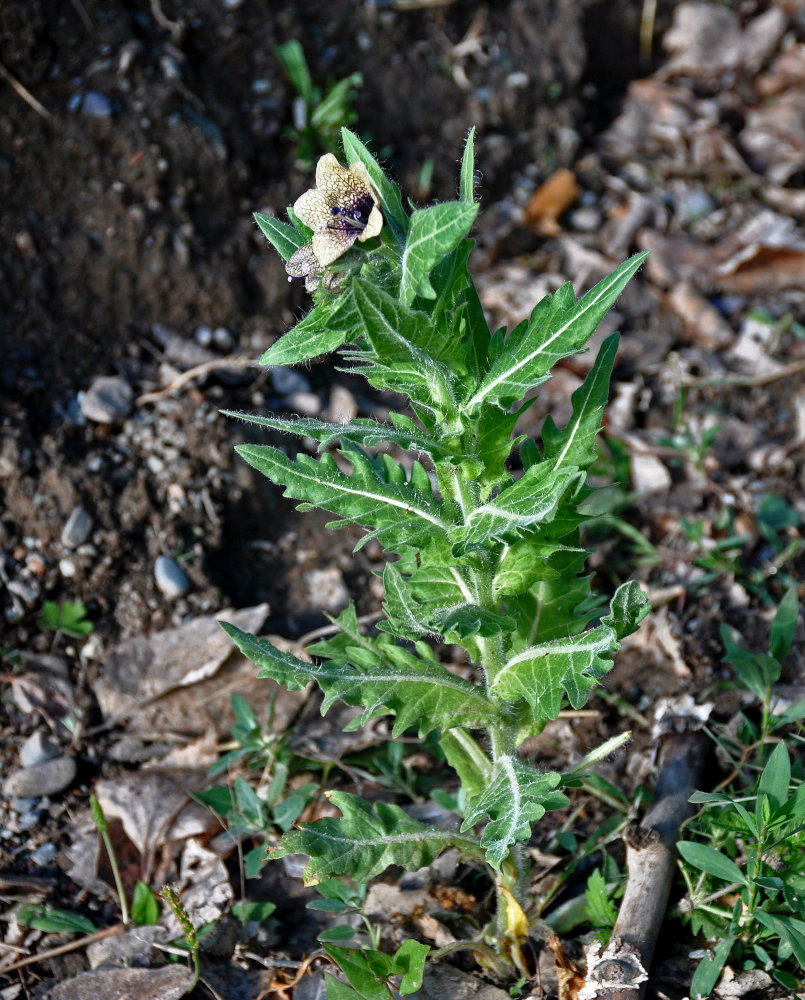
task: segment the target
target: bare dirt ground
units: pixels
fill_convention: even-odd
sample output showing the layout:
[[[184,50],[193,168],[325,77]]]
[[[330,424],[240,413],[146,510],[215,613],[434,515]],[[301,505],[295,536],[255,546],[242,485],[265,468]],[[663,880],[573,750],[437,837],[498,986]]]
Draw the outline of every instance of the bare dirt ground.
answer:
[[[604,324],[623,333],[598,482],[613,481],[591,564],[604,590],[635,574],[653,594],[655,610],[606,681],[614,700],[593,702],[593,716],[556,723],[537,752],[557,767],[616,732],[633,729],[634,749],[606,767],[627,798],[650,776],[647,718],[659,696],[682,693],[713,698],[724,720],[736,709],[735,695],[722,691],[720,623],[736,624],[759,649],[785,587],[803,583],[805,302],[805,7],[798,2],[661,3],[641,63],[641,4],[586,0],[461,0],[432,10],[350,0],[305,3],[3,0],[0,10],[0,389],[0,650],[2,654],[0,894],[7,903],[45,903],[83,913],[101,927],[120,919],[86,805],[94,792],[110,818],[127,885],[179,880],[208,900],[210,921],[243,895],[279,904],[274,918],[229,961],[226,946],[208,971],[209,983],[226,997],[256,998],[317,944],[302,884],[279,865],[267,866],[258,881],[243,883],[237,854],[210,812],[186,804],[230,738],[230,694],[240,692],[263,720],[270,687],[233,656],[211,621],[225,608],[241,609],[245,626],[296,642],[352,597],[362,615],[379,608],[379,554],[371,545],[352,556],[356,534],[325,531],[325,516],[302,514],[233,459],[245,429],[220,415],[220,408],[367,415],[389,404],[326,359],[293,377],[220,362],[256,359],[308,306],[251,221],[254,210],[280,215],[310,181],[287,134],[295,95],[274,52],[277,44],[298,38],[318,85],[360,70],[356,131],[368,138],[406,194],[422,203],[453,196],[464,136],[475,125],[482,206],[475,270],[484,305],[498,323],[514,323],[566,279],[581,292],[632,251],[652,249],[650,262]],[[357,757],[382,745],[383,731],[347,737],[300,698],[279,694],[273,727],[318,767],[352,760],[337,780],[354,788]],[[2,999],[58,993],[73,975],[104,963],[84,950],[8,972],[15,961],[53,946],[54,938],[9,919],[0,960]],[[651,988],[683,997],[694,944],[677,925],[679,945],[665,944]],[[527,419],[569,414],[569,397],[590,364],[584,357],[562,366]],[[84,638],[57,633],[40,622],[44,603],[80,601],[95,629]],[[54,760],[52,784],[26,785],[23,770]],[[320,974],[284,996],[319,996]],[[111,400],[97,402],[98,378],[114,378]],[[580,831],[601,821],[600,805],[589,804]],[[801,682],[801,656],[794,655],[786,681]],[[182,385],[180,375],[198,364],[204,372]]]

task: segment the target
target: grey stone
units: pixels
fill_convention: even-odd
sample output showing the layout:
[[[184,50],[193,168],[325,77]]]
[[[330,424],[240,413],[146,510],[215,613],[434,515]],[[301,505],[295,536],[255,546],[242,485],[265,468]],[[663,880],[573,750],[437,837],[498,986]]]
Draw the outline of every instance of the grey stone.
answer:
[[[92,518],[82,506],[78,504],[70,515],[61,533],[61,543],[65,548],[74,549],[80,546],[89,536],[93,523]]]
[[[198,345],[204,348],[209,348],[212,342],[213,336],[211,328],[207,326],[200,326],[195,330],[194,337],[195,340]]]
[[[4,792],[7,798],[22,797],[40,797],[60,792],[74,780],[77,770],[75,760],[70,757],[57,757],[30,767],[26,767],[13,772],[4,782]]]
[[[285,403],[289,409],[303,416],[316,417],[322,412],[322,403],[318,395],[312,392],[298,391],[292,393],[285,398]]]
[[[338,567],[333,566],[323,569],[313,569],[307,572],[305,577],[310,599],[310,603],[313,608],[334,614],[343,610],[349,603],[349,593],[344,582],[342,572]]]
[[[223,351],[228,352],[232,351],[234,347],[234,339],[230,331],[222,327],[217,327],[212,334],[212,339],[216,347]]]
[[[84,96],[81,108],[83,113],[92,117],[104,118],[109,117],[112,113],[112,102],[108,97],[98,92],[92,91],[88,91]]]
[[[304,375],[292,368],[285,366],[274,366],[271,370],[271,377],[274,387],[278,393],[285,396],[299,392],[310,392],[311,388],[310,383]]]
[[[30,858],[33,863],[39,867],[46,867],[54,862],[58,852],[55,844],[49,842],[41,845],[31,853]]]
[[[358,405],[352,392],[346,387],[336,382],[331,388],[328,406],[328,420],[340,423],[349,423],[358,416]]]
[[[80,400],[81,411],[86,418],[95,422],[110,424],[122,421],[131,411],[134,395],[131,386],[120,376],[102,376],[95,379],[90,387]]]
[[[37,730],[23,742],[19,752],[20,762],[23,768],[32,767],[54,758],[59,755],[59,750],[42,730]]]
[[[121,1000],[179,1000],[188,990],[193,978],[192,972],[183,965],[170,965],[155,969],[147,968],[99,968],[58,983],[46,995],[46,1000],[97,1000],[100,996]]]
[[[161,593],[170,600],[175,600],[187,594],[191,585],[189,579],[175,560],[164,556],[160,556],[155,560],[154,575],[156,584]]]

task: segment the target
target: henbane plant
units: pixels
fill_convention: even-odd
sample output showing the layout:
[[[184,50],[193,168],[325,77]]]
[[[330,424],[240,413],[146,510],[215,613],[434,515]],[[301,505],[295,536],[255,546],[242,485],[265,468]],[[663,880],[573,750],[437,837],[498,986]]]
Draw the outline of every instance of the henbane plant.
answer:
[[[304,509],[320,507],[365,530],[359,546],[375,537],[385,552],[383,619],[370,634],[361,630],[352,605],[336,619],[339,633],[308,648],[316,661],[306,662],[228,624],[223,628],[265,676],[296,690],[315,680],[324,693],[323,713],[338,699],[363,709],[353,729],[381,715],[394,716],[393,736],[415,728],[421,737],[437,730],[442,751],[464,790],[467,808],[452,830],[421,824],[395,804],[367,802],[343,791],[328,794],[342,816],[303,824],[285,834],[272,855],[308,854],[307,883],[346,876],[365,883],[393,864],[417,870],[451,847],[488,868],[497,888],[497,912],[485,934],[487,947],[520,968],[526,867],[522,848],[545,811],[564,807],[573,776],[541,770],[517,752],[568,704],[580,708],[610,666],[621,639],[636,629],[648,606],[636,582],[621,585],[608,605],[592,591],[581,534],[587,467],[592,463],[618,341],[617,333],[605,340],[585,380],[572,396],[572,416],[562,429],[547,416],[538,442],[516,432],[516,424],[557,361],[580,350],[646,256],[633,256],[576,302],[570,283],[540,301],[529,318],[510,331],[490,332],[468,266],[475,215],[473,131],[463,152],[459,199],[407,212],[399,190],[353,133],[342,130],[347,170],[331,155],[318,162],[317,185],[288,210],[290,224],[262,215],[255,217],[264,234],[315,297],[312,310],[262,356],[264,365],[295,364],[335,350],[375,388],[406,394],[410,411],[390,413],[389,424],[361,418],[342,425],[314,419],[232,414],[267,428],[318,441],[321,457],[290,456],[274,446],[242,445],[236,450]],[[475,679],[458,676],[439,663],[433,640],[464,648]]]

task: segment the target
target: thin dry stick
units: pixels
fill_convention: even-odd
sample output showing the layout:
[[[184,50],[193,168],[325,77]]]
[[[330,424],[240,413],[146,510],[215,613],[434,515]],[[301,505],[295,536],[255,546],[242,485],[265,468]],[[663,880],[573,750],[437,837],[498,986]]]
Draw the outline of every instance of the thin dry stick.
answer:
[[[0,967],[0,973],[6,974],[26,966],[52,958],[76,950],[96,941],[119,934],[126,929],[125,924],[117,924],[95,933],[67,943],[47,951],[29,956],[24,959],[7,966]]]
[[[52,115],[8,70],[2,62],[0,62],[0,74],[9,84],[16,93],[20,97],[38,114],[48,121],[52,121]]]
[[[258,361],[240,356],[234,355],[220,359],[216,359],[199,364],[180,374],[162,389],[140,395],[136,400],[137,406],[158,401],[176,391],[195,378],[203,376],[219,369],[249,367],[257,368],[262,367]]]
[[[676,864],[676,846],[680,825],[695,810],[688,800],[699,781],[706,757],[707,740],[701,732],[668,735],[663,745],[661,771],[658,778],[654,804],[638,827],[626,835],[628,880],[611,941],[617,949],[602,957],[600,978],[595,977],[596,970],[588,970],[587,986],[601,983],[595,1000],[642,1000],[647,982],[638,975],[650,968],[657,939],[665,914]]]
[[[710,386],[722,386],[756,387],[767,385],[779,380],[790,377],[805,371],[805,359],[800,359],[771,371],[752,375],[732,374],[699,378],[683,377],[679,380],[680,386],[688,388],[696,388]]]

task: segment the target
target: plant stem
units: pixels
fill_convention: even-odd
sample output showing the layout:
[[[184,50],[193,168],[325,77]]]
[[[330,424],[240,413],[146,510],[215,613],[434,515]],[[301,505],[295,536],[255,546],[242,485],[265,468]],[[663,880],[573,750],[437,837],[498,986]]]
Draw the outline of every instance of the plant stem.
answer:
[[[128,908],[125,891],[116,858],[108,831],[108,825],[99,802],[95,796],[91,794],[90,803],[94,821],[102,839],[107,852],[112,870],[121,911],[122,923],[127,926],[129,922]]]

